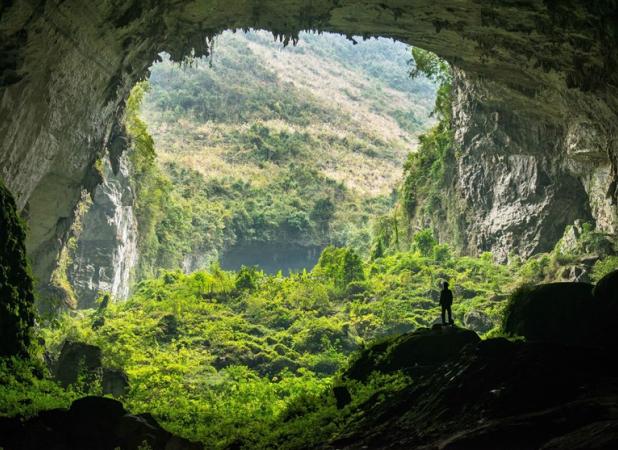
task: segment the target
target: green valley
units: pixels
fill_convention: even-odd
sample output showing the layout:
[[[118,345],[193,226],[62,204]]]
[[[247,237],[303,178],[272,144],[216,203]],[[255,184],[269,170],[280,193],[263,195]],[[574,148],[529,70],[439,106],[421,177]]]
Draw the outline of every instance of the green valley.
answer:
[[[434,89],[431,82],[423,78],[413,80],[408,76],[410,55],[406,46],[382,39],[355,44],[340,36],[303,34],[297,46],[284,47],[265,32],[235,33],[225,33],[216,39],[211,59],[190,61],[183,68],[167,60],[153,66],[148,84],[137,88],[134,97],[143,97],[141,109],[135,111],[152,135],[158,173],[170,185],[164,212],[143,252],[141,273],[152,273],[152,267],[197,269],[221,257],[224,268],[238,269],[242,264],[258,264],[272,274],[279,270],[311,268],[325,245],[350,245],[363,255],[368,254],[372,221],[392,208],[405,157],[416,146],[417,135],[431,123]],[[156,202],[144,194],[142,204],[157,210]],[[148,239],[142,232],[142,245]]]

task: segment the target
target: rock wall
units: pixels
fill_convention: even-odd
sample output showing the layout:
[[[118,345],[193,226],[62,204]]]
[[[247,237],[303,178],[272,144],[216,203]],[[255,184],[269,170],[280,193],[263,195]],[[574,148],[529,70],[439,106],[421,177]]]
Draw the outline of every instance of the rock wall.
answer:
[[[321,0],[310,2],[303,0],[265,0],[261,2],[202,0],[148,2],[143,0],[87,2],[68,0],[61,2],[31,2],[17,0],[0,3],[0,174],[29,223],[28,248],[40,286],[46,284],[70,226],[72,212],[84,187],[92,191],[99,181],[93,166],[106,147],[132,85],[147,74],[147,69],[160,51],[168,51],[176,61],[193,52],[199,56],[207,52],[207,38],[225,29],[264,28],[288,39],[307,28],[353,35],[390,37],[431,50],[452,62],[469,76],[489,82],[482,115],[488,122],[476,128],[463,115],[460,120],[471,125],[459,135],[462,141],[470,143],[469,159],[488,150],[492,137],[475,147],[474,131],[517,125],[523,134],[530,123],[533,133],[548,133],[565,142],[579,142],[581,129],[586,131],[591,148],[582,167],[574,160],[571,170],[583,184],[590,210],[601,226],[614,227],[618,181],[618,132],[618,44],[618,8],[612,0],[592,2],[586,0],[497,2],[434,0]],[[504,252],[510,251],[521,224],[512,227],[506,218],[521,217],[537,205],[548,215],[576,207],[569,202],[570,195],[558,191],[575,186],[572,181],[559,182],[564,167],[579,151],[569,153],[570,146],[548,145],[541,136],[533,152],[521,144],[487,154],[475,167],[502,174],[493,178],[508,185],[518,185],[516,198],[492,189],[495,196],[475,194],[476,185],[461,186],[470,190],[465,201],[472,207],[487,207],[490,212],[479,217],[481,229],[468,219],[470,233],[482,232],[479,237],[469,236],[469,249],[505,244]],[[523,254],[543,246],[551,219],[533,233],[538,242],[524,247]],[[461,176],[461,182],[477,182],[472,171]],[[521,187],[515,182],[530,176],[536,179]],[[513,166],[519,171],[514,179],[507,174]],[[496,134],[507,137],[513,134],[509,128]],[[487,177],[482,186],[490,186],[492,177]],[[501,233],[497,239],[489,235],[497,230]],[[534,201],[528,208],[522,199]],[[597,162],[594,155],[606,154]],[[551,193],[546,202],[539,198]]]
[[[491,82],[468,76],[456,69],[454,84],[453,126],[455,131],[456,161],[454,185],[454,194],[457,200],[460,229],[458,233],[461,238],[460,246],[465,253],[476,254],[482,251],[491,251],[498,260],[505,261],[511,252],[527,258],[536,253],[551,250],[563,234],[566,226],[578,219],[592,221],[589,200],[598,193],[593,189],[586,190],[582,178],[573,173],[565,144],[566,128],[561,124],[537,118],[526,117],[503,108],[497,108],[492,100],[500,88]],[[594,173],[597,165],[589,164],[581,173]]]
[[[79,308],[89,308],[94,306],[100,291],[110,292],[115,299],[126,299],[129,293],[131,274],[137,263],[137,221],[133,210],[134,195],[130,182],[131,173],[129,158],[125,153],[119,158],[117,172],[113,171],[109,157],[103,157],[103,183],[96,187],[93,197],[93,202],[83,219],[83,230],[79,237],[76,250],[72,256],[72,263],[66,273],[77,297]]]

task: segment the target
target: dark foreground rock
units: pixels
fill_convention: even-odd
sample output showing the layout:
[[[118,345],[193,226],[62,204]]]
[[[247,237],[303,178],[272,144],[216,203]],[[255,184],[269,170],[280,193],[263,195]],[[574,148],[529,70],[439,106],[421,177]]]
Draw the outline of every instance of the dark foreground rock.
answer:
[[[348,368],[343,374],[343,379],[366,380],[373,371],[384,373],[389,373],[401,370],[413,376],[432,371],[434,367],[452,359],[467,345],[477,343],[481,338],[473,331],[452,326],[444,326],[436,325],[432,329],[424,328],[378,342],[363,350],[351,362]]]
[[[97,346],[77,341],[66,340],[63,344],[58,360],[50,364],[55,379],[65,388],[78,382],[82,382],[87,386],[99,381],[101,382],[102,391],[105,395],[110,394],[116,397],[121,397],[127,392],[129,385],[128,377],[122,369],[104,367],[102,363],[102,354],[101,349]]]
[[[147,448],[154,450],[199,450],[202,446],[173,435],[159,426],[155,419],[149,414],[132,415],[127,413],[120,402],[107,398],[89,396],[75,401],[69,409],[57,409],[42,411],[36,416],[26,420],[22,418],[0,418],[0,448],[8,450],[112,450],[118,448],[124,450]]]
[[[102,355],[99,347],[81,342],[67,340],[63,344],[57,361],[55,365],[54,375],[58,382],[65,388],[77,382],[80,375],[85,375],[89,377],[94,377],[102,368]]]
[[[606,276],[595,286],[585,283],[555,283],[524,288],[514,294],[507,308],[504,325],[507,332],[526,337],[526,341],[511,341],[504,338],[481,340],[470,330],[439,326],[406,334],[380,342],[360,352],[343,375],[343,380],[366,380],[374,370],[385,373],[401,370],[413,379],[408,386],[383,398],[373,396],[350,414],[355,418],[343,434],[322,447],[332,449],[512,450],[543,449],[618,449],[618,354],[616,350],[618,339],[615,324],[618,308],[618,270]],[[346,403],[337,398],[340,407]]]
[[[607,306],[616,309],[618,306],[618,269],[617,269],[603,277],[596,285],[593,291],[594,298],[603,303]]]
[[[569,282],[553,283],[521,288],[513,294],[505,313],[504,330],[510,334],[522,336],[529,340],[609,348],[614,349],[618,346],[618,336],[615,325],[618,308],[618,270],[609,274],[598,282],[596,286],[587,283]]]
[[[417,373],[408,387],[382,400],[372,398],[358,408],[357,419],[344,434],[323,447],[331,449],[449,449],[491,450],[500,449],[618,449],[618,374],[616,356],[604,350],[546,342],[524,343],[498,338],[478,342],[464,347],[454,358],[433,366],[432,370]]]

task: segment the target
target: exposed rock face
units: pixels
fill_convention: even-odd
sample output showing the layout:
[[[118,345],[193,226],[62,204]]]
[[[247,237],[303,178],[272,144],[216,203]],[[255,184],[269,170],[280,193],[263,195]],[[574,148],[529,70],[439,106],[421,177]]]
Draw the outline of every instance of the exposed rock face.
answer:
[[[467,126],[458,137],[465,144],[460,182],[465,204],[477,215],[464,222],[466,249],[495,249],[503,253],[513,249],[525,254],[546,248],[564,214],[576,216],[588,203],[595,219],[605,230],[615,228],[618,155],[617,143],[618,83],[616,33],[617,11],[614,2],[554,2],[535,0],[514,3],[434,0],[419,0],[412,2],[344,0],[315,2],[266,0],[257,4],[232,0],[224,5],[217,1],[145,2],[138,0],[119,3],[67,1],[56,3],[33,3],[19,0],[1,4],[0,16],[0,174],[16,198],[18,208],[28,213],[30,228],[28,244],[36,276],[44,283],[49,277],[83,186],[92,190],[97,180],[91,167],[106,145],[133,82],[144,76],[150,63],[165,49],[177,60],[195,50],[198,56],[207,51],[205,38],[227,28],[261,28],[292,37],[300,30],[309,28],[355,35],[392,37],[433,51],[451,61],[473,79],[489,80],[490,95],[482,99],[481,126],[472,126],[477,109],[462,107],[459,122]],[[525,235],[517,239],[529,211],[538,208]],[[584,160],[583,166],[570,165],[575,178],[566,176],[567,159]],[[498,149],[489,147],[502,141],[515,143]],[[483,180],[478,176],[466,167],[485,171]],[[506,186],[515,186],[516,196],[506,192]],[[492,187],[484,196],[474,191]]]
[[[525,117],[505,109],[488,106],[495,102],[494,96],[500,88],[493,83],[469,77],[456,70],[454,113],[455,145],[461,151],[456,163],[454,193],[459,202],[461,249],[474,255],[481,251],[491,251],[498,260],[505,261],[510,251],[526,258],[536,253],[551,250],[564,233],[565,227],[578,219],[591,220],[587,193],[582,181],[571,172],[564,148],[565,129],[559,125],[539,118]],[[596,166],[589,163],[588,168],[593,172]]]
[[[130,182],[130,166],[127,155],[119,157],[117,170],[114,174],[109,158],[103,157],[103,183],[95,188],[93,202],[83,220],[83,230],[80,235],[71,265],[68,269],[68,277],[79,301],[78,308],[93,307],[100,291],[110,292],[115,299],[124,299],[128,296],[131,273],[137,262],[137,222],[133,209],[134,197]]]

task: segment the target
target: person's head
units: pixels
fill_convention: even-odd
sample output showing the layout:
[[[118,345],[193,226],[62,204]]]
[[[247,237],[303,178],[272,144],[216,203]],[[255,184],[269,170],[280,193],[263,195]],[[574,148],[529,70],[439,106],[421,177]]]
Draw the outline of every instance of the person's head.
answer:
[[[443,289],[448,289],[449,283],[445,281],[443,283]]]

